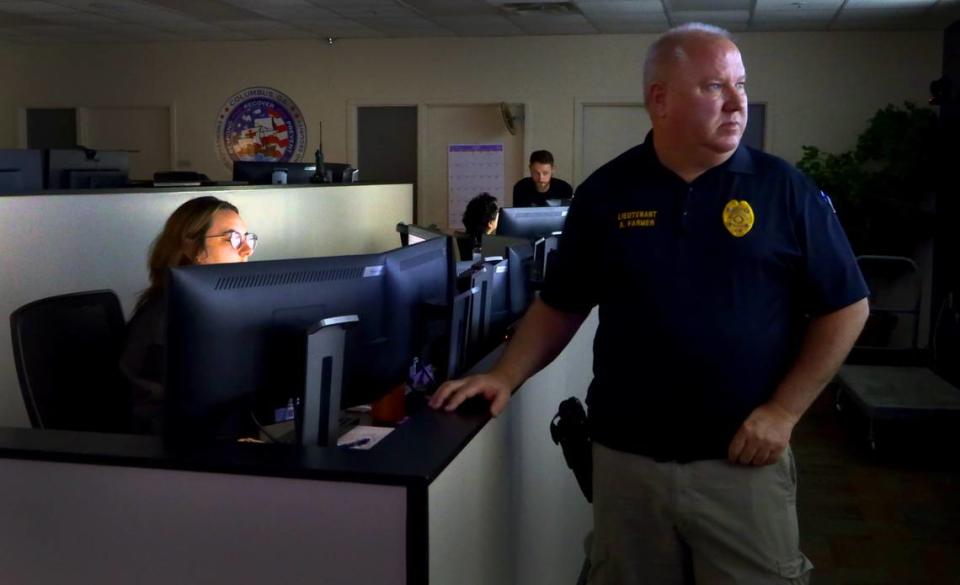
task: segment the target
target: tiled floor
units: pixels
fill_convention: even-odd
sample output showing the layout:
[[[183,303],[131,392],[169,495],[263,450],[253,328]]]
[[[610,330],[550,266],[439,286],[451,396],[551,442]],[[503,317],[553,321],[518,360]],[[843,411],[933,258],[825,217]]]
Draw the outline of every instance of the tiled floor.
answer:
[[[812,407],[795,431],[793,445],[798,464],[800,481],[799,506],[802,548],[816,566],[812,582],[818,585],[960,584],[960,431],[951,431],[921,440],[907,441],[906,437],[916,437],[921,429],[896,429],[878,436],[878,453],[871,452],[865,440],[866,432],[859,419],[848,410],[842,414],[834,409],[832,392],[828,389]]]

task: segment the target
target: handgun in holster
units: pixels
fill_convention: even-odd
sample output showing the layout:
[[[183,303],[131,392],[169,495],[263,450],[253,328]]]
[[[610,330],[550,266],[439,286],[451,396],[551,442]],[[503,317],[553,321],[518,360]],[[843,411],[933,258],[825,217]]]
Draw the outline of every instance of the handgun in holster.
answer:
[[[575,397],[570,397],[560,403],[557,414],[553,418],[550,424],[550,431],[553,442],[561,446],[566,463],[573,472],[584,495],[588,501],[592,503],[592,447],[586,413],[580,401]]]

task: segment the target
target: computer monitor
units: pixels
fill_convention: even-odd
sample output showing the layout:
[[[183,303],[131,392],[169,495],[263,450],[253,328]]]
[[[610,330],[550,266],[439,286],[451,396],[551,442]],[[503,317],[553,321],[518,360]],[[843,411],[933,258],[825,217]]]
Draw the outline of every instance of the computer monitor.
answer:
[[[508,236],[532,241],[545,236],[562,232],[569,206],[559,206],[557,207],[545,207],[501,208],[499,218],[497,234],[503,236]]]
[[[0,195],[28,193],[37,193],[43,190],[43,151],[35,149],[0,149]]]
[[[488,263],[488,267],[493,271],[490,317],[490,336],[496,338],[500,337],[515,319],[510,309],[509,284],[509,260],[505,258],[497,263]]]
[[[207,443],[218,437],[237,437],[254,431],[252,416],[257,416],[261,425],[272,423],[271,413],[303,395],[307,331],[325,318],[357,314],[360,323],[346,331],[341,402],[343,406],[366,402],[389,389],[403,373],[387,369],[383,363],[391,344],[384,326],[384,254],[361,255],[182,267],[170,271],[168,298],[166,432],[171,443],[178,446]]]
[[[511,317],[515,320],[521,317],[526,311],[533,299],[532,279],[534,275],[534,252],[532,244],[524,242],[524,243],[507,246],[509,308]]]
[[[122,151],[98,150],[83,148],[73,149],[48,149],[46,159],[46,188],[59,190],[68,189],[97,188],[122,188],[128,184],[130,152]]]
[[[445,236],[385,252],[386,296],[384,310],[387,334],[391,344],[380,357],[383,367],[405,371],[414,356],[434,365],[440,372],[446,350],[450,307],[454,296],[455,260],[450,236]]]
[[[493,234],[493,235],[484,236],[481,242],[481,248],[484,259],[499,257],[504,259],[507,257],[506,248],[510,246],[530,243],[526,239]]]
[[[167,433],[171,444],[178,446],[208,442],[217,437],[234,437],[255,431],[251,414],[262,424],[272,423],[271,414],[303,396],[306,366],[306,334],[323,319],[356,314],[360,321],[344,332],[340,407],[370,402],[406,380],[413,357],[422,354],[429,343],[439,343],[449,319],[449,304],[452,297],[452,270],[449,240],[440,239],[379,254],[184,267],[171,270],[168,305],[167,383]],[[445,347],[434,350],[444,355]]]
[[[286,170],[286,184],[309,184],[316,173],[316,163],[290,162],[248,161],[234,161],[232,180],[246,182],[252,185],[268,185],[273,183],[273,172],[279,170]]]
[[[324,165],[326,180],[329,183],[354,183],[359,181],[359,170],[346,163],[336,163],[326,162]]]

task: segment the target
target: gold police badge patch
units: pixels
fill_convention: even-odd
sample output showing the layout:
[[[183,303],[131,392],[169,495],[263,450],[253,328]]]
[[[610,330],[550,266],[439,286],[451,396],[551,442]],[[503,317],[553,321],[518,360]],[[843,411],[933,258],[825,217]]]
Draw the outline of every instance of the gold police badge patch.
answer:
[[[755,219],[754,213],[751,207],[747,201],[740,201],[733,199],[728,202],[723,210],[722,217],[724,225],[729,232],[735,237],[743,237],[752,229]]]

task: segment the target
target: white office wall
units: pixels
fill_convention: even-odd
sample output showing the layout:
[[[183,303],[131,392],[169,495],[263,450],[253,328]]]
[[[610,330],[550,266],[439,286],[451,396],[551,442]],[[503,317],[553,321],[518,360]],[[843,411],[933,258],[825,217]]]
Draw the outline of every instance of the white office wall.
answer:
[[[283,188],[268,187],[210,191],[106,193],[79,195],[0,196],[0,231],[5,241],[0,259],[0,316],[0,426],[29,426],[13,362],[8,315],[19,306],[47,296],[94,289],[113,289],[129,316],[137,295],[148,283],[146,262],[149,246],[170,214],[184,201],[202,194],[212,194],[236,204],[250,229],[261,237],[254,260],[379,252],[400,246],[395,224],[412,221],[412,189],[410,185],[343,186],[324,187],[294,186]]]
[[[261,84],[282,90],[297,102],[306,117],[310,153],[317,146],[317,125],[322,119],[326,159],[336,161],[347,158],[346,122],[350,103],[463,104],[510,102],[526,104],[525,141],[529,149],[546,148],[555,153],[560,177],[570,179],[573,171],[575,108],[576,100],[640,95],[640,63],[654,35],[609,35],[513,38],[415,39],[341,39],[332,47],[321,41],[288,41],[106,45],[7,46],[0,49],[0,67],[9,72],[0,85],[0,147],[16,146],[16,106],[105,106],[174,105],[177,166],[206,172],[215,178],[228,176],[215,151],[216,113],[226,98],[242,88]],[[738,36],[748,71],[750,100],[767,104],[768,151],[796,162],[805,143],[833,150],[850,148],[871,114],[889,103],[926,102],[929,81],[941,75],[942,32],[935,31],[908,32],[746,33]],[[419,194],[425,208],[443,209],[445,194],[435,189]],[[423,159],[420,177],[444,175],[446,167]]]

